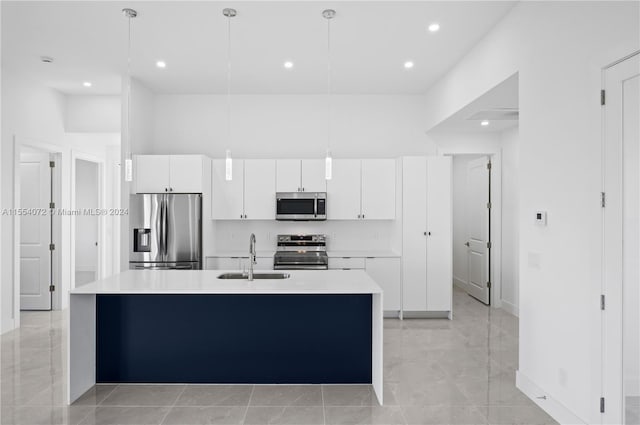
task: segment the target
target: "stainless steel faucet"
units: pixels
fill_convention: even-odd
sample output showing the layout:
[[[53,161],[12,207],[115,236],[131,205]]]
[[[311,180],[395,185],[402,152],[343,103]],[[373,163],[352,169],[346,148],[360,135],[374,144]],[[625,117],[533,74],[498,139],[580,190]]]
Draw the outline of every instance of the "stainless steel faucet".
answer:
[[[256,241],[255,234],[252,233],[250,236],[249,259],[249,265],[248,278],[249,282],[254,280],[253,275],[253,267],[255,263],[256,265],[256,251],[255,247]]]

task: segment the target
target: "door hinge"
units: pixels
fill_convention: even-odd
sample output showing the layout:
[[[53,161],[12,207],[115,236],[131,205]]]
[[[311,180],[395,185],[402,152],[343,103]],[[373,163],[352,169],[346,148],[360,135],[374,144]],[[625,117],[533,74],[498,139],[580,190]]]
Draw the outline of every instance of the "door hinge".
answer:
[[[492,244],[489,240],[489,242],[487,242],[487,248],[490,249],[492,248]]]
[[[605,401],[604,397],[601,397],[600,400],[600,413],[605,413]]]
[[[52,292],[56,291],[55,290],[55,285],[51,284],[49,287],[49,291]]]
[[[492,207],[491,202],[488,202],[487,205],[487,209],[491,209]]]
[[[487,164],[487,169],[490,170],[491,170],[492,166],[492,164],[493,163],[489,162]]]
[[[605,208],[606,204],[606,196],[605,192],[601,192],[601,207],[604,208]]]
[[[49,245],[49,250],[51,251],[55,250],[55,245],[56,244],[52,243],[50,244]]]
[[[491,288],[491,283],[489,280],[487,283],[487,288],[491,289],[489,288]]]
[[[606,93],[604,89],[602,89],[600,93],[600,98],[601,106],[604,106],[606,103]]]
[[[50,161],[49,163],[49,167],[52,168],[56,167],[55,166],[55,161]]]
[[[603,293],[600,298],[600,306],[601,310],[605,310],[606,305],[605,300],[605,296]]]
[[[50,202],[49,204],[49,208],[52,209],[56,208],[55,207],[55,203],[54,202]]]

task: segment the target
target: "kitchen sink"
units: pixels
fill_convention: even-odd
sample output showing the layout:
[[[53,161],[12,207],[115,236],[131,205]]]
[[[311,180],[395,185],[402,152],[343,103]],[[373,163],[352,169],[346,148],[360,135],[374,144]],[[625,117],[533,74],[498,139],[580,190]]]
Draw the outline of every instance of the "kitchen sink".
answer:
[[[290,278],[290,274],[286,273],[254,273],[253,275],[254,279],[285,279]],[[221,279],[248,279],[248,273],[223,273],[216,278]]]

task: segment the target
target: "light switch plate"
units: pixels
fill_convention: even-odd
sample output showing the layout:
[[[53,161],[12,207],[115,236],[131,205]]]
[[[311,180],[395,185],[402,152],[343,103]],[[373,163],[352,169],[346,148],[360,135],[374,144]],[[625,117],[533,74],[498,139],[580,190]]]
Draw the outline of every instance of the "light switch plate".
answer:
[[[536,211],[535,216],[535,223],[541,226],[546,226],[547,224],[547,212],[545,211]]]

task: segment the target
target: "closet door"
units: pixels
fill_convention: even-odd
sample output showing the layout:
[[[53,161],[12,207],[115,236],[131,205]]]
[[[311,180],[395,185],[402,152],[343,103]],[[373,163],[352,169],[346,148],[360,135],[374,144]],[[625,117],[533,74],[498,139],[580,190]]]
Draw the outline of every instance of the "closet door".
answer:
[[[404,157],[403,162],[403,254],[402,260],[403,276],[403,310],[408,311],[427,311],[427,245],[426,238],[427,190],[426,186],[427,162],[425,157]]]
[[[452,300],[452,186],[452,162],[451,157],[427,157],[427,188],[426,192],[427,218],[427,250],[426,255],[427,311],[450,311]]]

